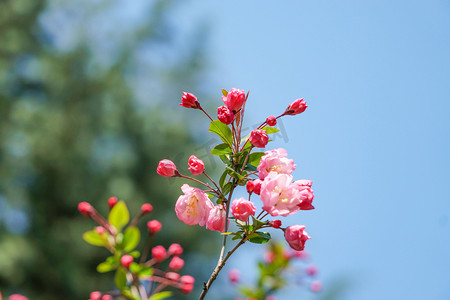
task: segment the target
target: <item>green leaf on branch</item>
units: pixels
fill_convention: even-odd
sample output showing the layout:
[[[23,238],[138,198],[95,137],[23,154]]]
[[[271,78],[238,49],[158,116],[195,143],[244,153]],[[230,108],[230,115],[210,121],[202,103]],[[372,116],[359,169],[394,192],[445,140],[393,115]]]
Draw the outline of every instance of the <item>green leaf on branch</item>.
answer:
[[[121,294],[127,298],[127,299],[136,300],[141,300],[141,298],[139,298],[133,295],[133,294],[127,286],[126,289],[122,290],[121,289]]]
[[[109,214],[108,219],[109,223],[114,226],[117,230],[119,233],[123,227],[129,222],[129,218],[130,218],[128,209],[124,201],[120,201],[114,205]]]
[[[172,292],[168,291],[164,291],[153,295],[148,299],[151,300],[160,300],[165,299],[171,296],[172,296]]]
[[[134,226],[130,227],[128,227],[125,231],[122,243],[124,251],[127,252],[131,251],[136,248],[139,243],[140,239],[140,232],[138,228]]]
[[[257,167],[250,164],[247,164],[245,168],[245,170],[250,171],[257,171]]]
[[[229,127],[221,122],[220,120],[216,120],[211,122],[209,129],[209,131],[216,134],[221,138],[223,142],[227,144],[231,147],[233,142],[233,138],[232,133]]]
[[[231,154],[232,152],[232,151],[229,145],[225,143],[215,146],[210,152],[211,154],[216,155],[220,155]]]
[[[219,184],[222,189],[223,187],[225,182],[226,176],[228,173],[228,172],[226,169],[221,176],[219,180]]]
[[[245,177],[235,171],[233,168],[229,167],[226,168],[226,169],[230,175],[238,180],[241,180]]]
[[[226,195],[231,191],[232,183],[230,182],[228,183],[224,186],[222,190],[224,196],[225,195]]]
[[[280,130],[274,127],[273,127],[265,126],[267,127],[263,127],[262,130],[265,130],[267,134],[271,134],[279,132]]]
[[[270,234],[267,232],[256,232],[252,234],[251,234],[248,239],[250,242],[260,244],[267,243],[271,238]]]
[[[121,290],[122,290],[126,287],[127,281],[126,275],[126,271],[123,267],[119,267],[116,272],[114,280],[117,287]]]
[[[225,165],[230,166],[231,164],[231,159],[229,154],[224,154],[226,155],[220,155],[219,157]]]
[[[250,154],[248,160],[248,164],[253,165],[251,166],[257,167],[259,164],[261,160],[262,156],[266,155],[265,154],[264,152],[255,152]]]
[[[151,276],[153,273],[153,269],[152,267],[148,267],[144,265],[143,264],[141,271],[139,272],[139,276]]]
[[[136,250],[131,252],[128,254],[134,258],[138,258],[140,256],[140,252]]]
[[[94,230],[91,231],[85,232],[83,235],[83,239],[88,243],[95,246],[106,246],[108,240]]]
[[[115,270],[118,266],[119,265],[115,263],[111,263],[111,262],[107,260],[106,262],[103,262],[98,265],[96,269],[97,269],[97,272],[102,273],[103,273]]]
[[[131,272],[135,274],[139,273],[142,269],[142,266],[135,262],[132,262],[129,267],[130,272]]]
[[[228,94],[228,93],[229,92],[224,89],[222,89],[222,93],[226,98]]]

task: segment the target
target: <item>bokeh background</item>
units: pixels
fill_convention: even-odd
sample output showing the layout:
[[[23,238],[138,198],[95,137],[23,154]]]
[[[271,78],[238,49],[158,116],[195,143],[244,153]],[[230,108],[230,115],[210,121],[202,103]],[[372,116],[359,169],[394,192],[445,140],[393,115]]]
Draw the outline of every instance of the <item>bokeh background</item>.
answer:
[[[208,1],[4,0],[0,3],[0,290],[5,293],[20,292],[34,299],[86,299],[90,291],[111,288],[111,275],[96,275],[95,266],[106,253],[81,241],[81,233],[91,228],[91,223],[77,214],[76,204],[87,200],[106,213],[106,199],[113,194],[125,200],[134,211],[148,200],[154,205],[167,234],[158,241],[164,245],[176,240],[187,248],[187,269],[196,270],[197,288],[213,267],[217,249],[216,234],[199,227],[189,227],[174,218],[173,207],[181,182],[155,176],[155,169],[160,158],[171,158],[183,171],[190,153],[205,158],[211,173],[218,172],[219,165],[206,159],[213,138],[205,134],[209,121],[195,111],[178,107],[181,91],[193,91],[212,114],[221,103],[220,89],[234,87],[250,91],[247,113],[247,127],[282,112],[291,101],[303,96],[308,103],[309,109],[302,115],[284,118],[279,126],[281,131],[269,148],[284,147],[297,164],[295,177],[313,179],[316,210],[303,212],[283,220],[284,225],[305,224],[312,239],[306,244],[325,286],[321,294],[309,293],[304,286],[292,285],[279,295],[280,299],[450,299],[450,157],[450,1],[300,1],[216,2]],[[231,260],[227,268],[240,267],[244,283],[255,277],[254,262],[262,255],[262,249],[248,244]],[[211,299],[234,297],[226,280],[221,280],[211,290]]]

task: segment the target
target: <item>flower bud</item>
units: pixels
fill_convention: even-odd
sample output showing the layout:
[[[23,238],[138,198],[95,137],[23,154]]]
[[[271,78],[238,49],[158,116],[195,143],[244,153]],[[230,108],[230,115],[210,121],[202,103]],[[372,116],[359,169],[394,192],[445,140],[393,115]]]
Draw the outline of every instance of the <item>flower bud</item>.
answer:
[[[270,224],[272,227],[277,229],[281,227],[282,223],[281,220],[274,220],[270,222]]]
[[[248,193],[252,193],[254,189],[255,185],[253,181],[248,181],[246,185],[246,190],[247,188]]]
[[[182,103],[179,104],[182,106],[188,108],[198,109],[200,108],[200,104],[196,96],[191,93],[183,92],[182,93]]]
[[[286,115],[296,115],[301,113],[305,111],[307,107],[306,103],[302,98],[294,101],[289,105],[284,113]]]
[[[169,264],[169,268],[175,271],[177,271],[181,269],[184,265],[184,260],[178,257],[179,256],[174,256],[170,262]]]
[[[226,214],[225,208],[223,204],[219,204],[219,205],[214,206],[209,213],[208,219],[206,225],[206,227],[210,230],[220,231],[224,231],[225,228]]]
[[[308,232],[304,231],[305,227],[304,225],[294,225],[287,227],[285,231],[285,238],[291,248],[295,250],[300,251],[304,250],[305,244],[305,242],[311,237],[306,233]]]
[[[113,297],[110,295],[103,295],[101,299],[102,300],[113,300]]]
[[[150,220],[152,221],[148,221],[147,224],[148,231],[153,235],[160,231],[162,227],[162,225],[159,221],[155,220]]]
[[[118,198],[116,197],[110,197],[108,200],[108,205],[111,210],[118,201]]]
[[[195,155],[191,155],[188,162],[188,170],[194,175],[199,175],[203,173],[205,166],[202,160],[198,159]]]
[[[195,280],[192,276],[188,275],[183,275],[185,276],[181,276],[180,281],[181,284],[180,289],[182,293],[186,294],[190,293],[193,289]]]
[[[166,250],[163,246],[159,245],[152,249],[152,256],[155,260],[159,262],[163,261],[166,257]]]
[[[168,177],[172,177],[176,175],[177,171],[176,165],[171,161],[167,159],[164,159],[160,161],[158,166],[157,169],[157,173],[162,176]]]
[[[175,243],[174,243],[170,245],[168,249],[168,255],[173,256],[179,256],[183,253],[183,249],[179,244]]]
[[[232,123],[235,117],[233,112],[226,106],[222,106],[218,107],[218,119],[223,123],[226,125],[228,125]]]
[[[317,274],[318,270],[318,269],[315,265],[311,264],[307,266],[306,266],[305,270],[308,275],[311,276],[315,276]]]
[[[9,296],[8,299],[9,300],[28,300],[28,298],[22,295],[18,294],[13,294]]]
[[[101,300],[101,293],[99,291],[95,291],[90,294],[90,299],[88,300]]]
[[[277,121],[276,117],[272,116],[270,116],[266,119],[266,123],[270,126],[275,126],[277,123]]]
[[[128,269],[130,265],[134,260],[134,258],[130,255],[126,254],[121,257],[121,262],[122,266]]]
[[[261,186],[262,182],[260,179],[257,179],[253,181],[254,185],[254,187],[253,192],[258,195],[260,195],[261,190]]]
[[[235,112],[239,110],[243,105],[245,101],[246,96],[244,91],[238,89],[232,88],[228,93],[226,97],[222,97],[223,100],[225,104],[231,111]]]
[[[88,216],[94,212],[94,209],[89,203],[85,202],[80,202],[78,205],[78,209],[81,214],[85,216]]]
[[[311,291],[316,292],[320,292],[322,289],[322,283],[320,281],[316,280],[312,282],[311,281],[310,287]]]
[[[151,212],[153,210],[153,206],[151,204],[147,203],[146,203],[141,206],[141,210],[142,214],[146,214]]]
[[[244,222],[248,221],[250,215],[254,215],[256,211],[256,208],[252,202],[247,200],[246,199],[241,197],[241,198],[236,199],[232,202],[231,207],[231,211],[233,216],[237,219]]]
[[[268,137],[267,133],[264,130],[258,129],[252,131],[249,140],[253,146],[260,148],[264,148],[267,145],[268,141]]]
[[[172,272],[167,272],[165,276],[168,279],[174,281],[179,281],[177,280],[181,277],[180,276],[178,273]]]
[[[237,269],[232,269],[228,272],[228,276],[230,283],[234,284],[239,283],[240,279],[240,271]]]
[[[95,229],[96,232],[100,235],[101,235],[105,232],[105,228],[102,226],[97,226]]]

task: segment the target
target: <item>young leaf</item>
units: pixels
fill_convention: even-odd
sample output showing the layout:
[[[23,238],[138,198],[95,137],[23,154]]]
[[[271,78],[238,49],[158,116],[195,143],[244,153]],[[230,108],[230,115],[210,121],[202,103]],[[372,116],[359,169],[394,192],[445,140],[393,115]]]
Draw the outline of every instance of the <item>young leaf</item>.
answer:
[[[232,151],[229,145],[225,143],[215,146],[210,152],[211,154],[216,155],[220,155],[231,154],[232,152]]]
[[[226,195],[231,191],[232,183],[230,182],[228,183],[224,186],[222,190],[224,196],[225,195]]]
[[[131,251],[136,248],[136,247],[139,243],[140,239],[140,232],[138,228],[134,226],[130,227],[128,227],[125,231],[122,243],[124,251],[127,252]]]
[[[226,98],[228,94],[228,93],[229,92],[224,89],[222,89],[222,93]]]
[[[258,235],[254,237],[248,239],[250,242],[260,244],[267,243],[271,238],[270,234],[267,232],[254,232],[256,233],[253,233]],[[253,235],[253,234],[251,235],[252,237]]]
[[[106,239],[102,238],[103,237],[94,230],[91,231],[85,232],[83,235],[83,239],[88,243],[95,246],[105,246],[106,244]]]
[[[117,287],[121,290],[122,290],[126,287],[127,281],[126,275],[126,271],[123,267],[119,267],[116,272],[114,280]]]
[[[243,176],[235,171],[235,170],[230,167],[228,167],[225,169],[229,171],[227,172],[232,176],[238,180],[240,180],[244,178],[244,176]]]
[[[103,273],[111,271],[117,268],[118,266],[118,264],[111,263],[107,261],[101,263],[97,266],[97,270],[99,273]]]
[[[209,131],[216,134],[221,138],[223,142],[231,146],[232,146],[233,140],[232,133],[229,127],[221,122],[220,120],[215,120],[210,123]]]
[[[230,165],[231,165],[230,155],[228,154],[224,154],[226,155],[220,155],[219,157],[225,165],[229,166]]]
[[[275,133],[280,131],[280,130],[274,127],[265,126],[267,127],[263,127],[262,130],[265,130],[267,134],[270,134]]]
[[[164,291],[153,295],[148,299],[151,300],[160,300],[165,299],[171,296],[172,294],[172,292],[170,291]]]
[[[262,156],[266,155],[265,154],[264,152],[255,152],[250,154],[248,160],[248,164],[249,164],[255,167],[258,167],[259,164]]]
[[[228,173],[226,169],[221,176],[219,180],[219,185],[222,189],[223,188],[226,176]]]
[[[119,233],[123,227],[129,222],[129,218],[130,218],[128,209],[124,201],[120,201],[114,205],[109,214],[108,219],[109,223],[114,226],[117,230]]]

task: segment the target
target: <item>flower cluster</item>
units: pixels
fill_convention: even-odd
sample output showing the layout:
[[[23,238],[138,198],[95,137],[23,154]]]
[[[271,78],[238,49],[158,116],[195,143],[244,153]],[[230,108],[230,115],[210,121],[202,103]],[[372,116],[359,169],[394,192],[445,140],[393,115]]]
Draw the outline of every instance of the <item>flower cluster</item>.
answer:
[[[179,271],[184,267],[184,260],[180,257],[184,249],[177,243],[171,244],[168,249],[160,245],[151,247],[151,242],[156,234],[162,230],[162,224],[157,220],[147,221],[148,237],[143,254],[136,250],[140,240],[141,234],[136,225],[141,218],[153,211],[153,207],[149,202],[142,205],[140,211],[131,222],[128,209],[124,201],[118,201],[117,197],[112,197],[107,200],[110,211],[107,220],[90,204],[86,202],[78,203],[78,209],[81,214],[90,218],[98,224],[93,230],[86,232],[83,236],[84,240],[93,245],[104,247],[111,252],[111,256],[97,266],[97,271],[101,273],[115,270],[115,283],[120,292],[114,291],[103,293],[95,291],[90,294],[90,300],[107,300],[118,299],[120,295],[128,299],[146,299],[153,298],[164,299],[172,294],[168,291],[162,291],[167,287],[173,287],[186,294],[191,292],[194,287],[194,278],[189,275],[180,276]],[[164,271],[159,264],[168,260],[168,268]],[[170,168],[169,162],[163,172],[167,172]],[[153,289],[146,288],[150,283]],[[147,259],[148,254],[152,256]]]
[[[28,298],[20,294],[13,294],[8,297],[8,300],[28,300]],[[2,295],[0,292],[0,300],[2,300]]]

